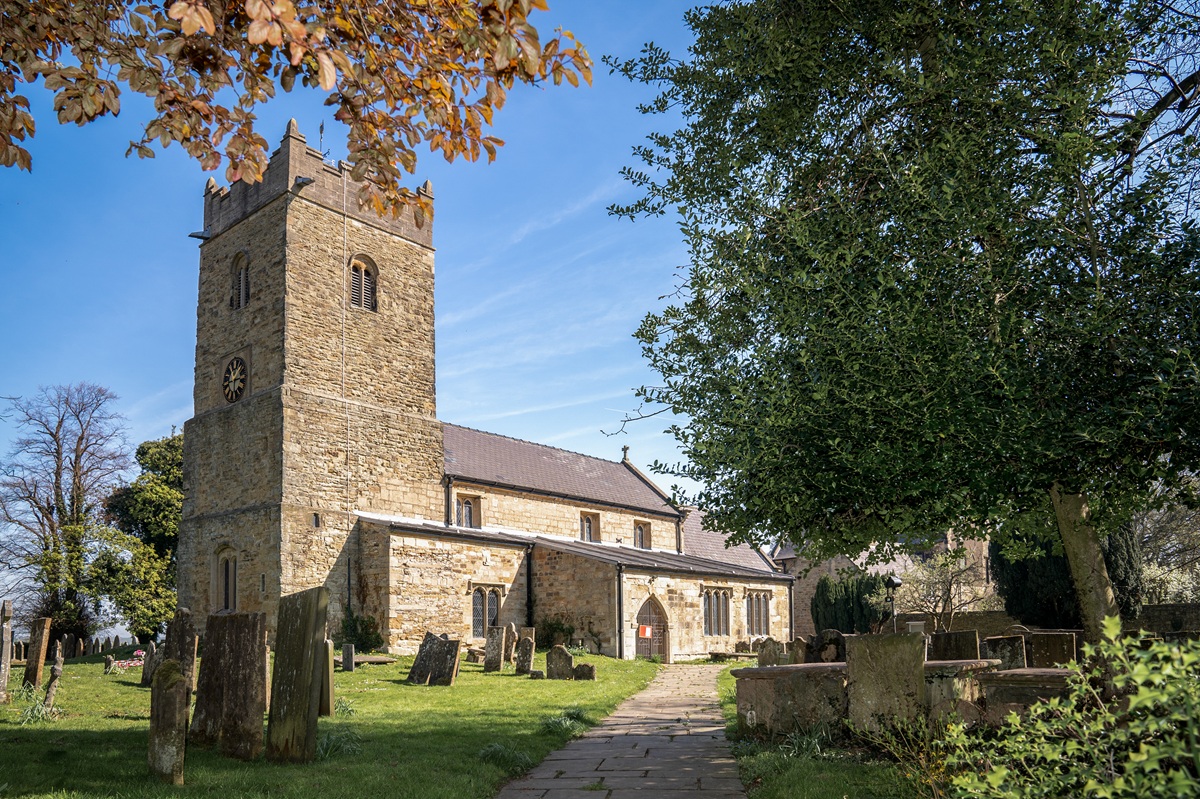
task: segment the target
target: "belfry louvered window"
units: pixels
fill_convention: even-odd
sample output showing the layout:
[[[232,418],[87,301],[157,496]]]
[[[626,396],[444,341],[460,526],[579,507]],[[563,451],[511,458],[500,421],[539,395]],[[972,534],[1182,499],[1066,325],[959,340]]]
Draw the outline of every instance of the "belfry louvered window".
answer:
[[[239,254],[234,264],[233,281],[230,304],[233,309],[239,309],[244,307],[248,304],[250,296],[249,274],[248,267],[244,257]]]
[[[359,261],[355,261],[351,268],[351,285],[350,300],[351,306],[368,310],[376,310],[376,277],[370,267]]]

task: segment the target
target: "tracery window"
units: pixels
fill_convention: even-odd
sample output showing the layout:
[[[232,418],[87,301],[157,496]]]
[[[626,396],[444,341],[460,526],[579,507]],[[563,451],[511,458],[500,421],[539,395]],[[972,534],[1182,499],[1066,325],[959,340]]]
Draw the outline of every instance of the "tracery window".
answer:
[[[455,522],[458,527],[478,528],[482,526],[481,513],[482,502],[479,497],[469,496],[460,496],[456,498],[455,515]]]
[[[770,636],[769,624],[770,612],[770,592],[754,591],[748,593],[746,599],[746,619],[748,636]]]
[[[644,523],[636,523],[634,533],[634,547],[646,549],[650,548],[650,544],[649,525]]]
[[[580,540],[591,542],[599,540],[599,518],[594,514],[582,514],[580,518]]]
[[[727,588],[707,588],[702,591],[703,616],[704,622],[704,636],[726,636],[730,635],[729,628],[731,590]]]
[[[472,636],[478,638],[485,637],[488,626],[497,626],[500,601],[500,591],[495,588],[476,587],[472,592]]]

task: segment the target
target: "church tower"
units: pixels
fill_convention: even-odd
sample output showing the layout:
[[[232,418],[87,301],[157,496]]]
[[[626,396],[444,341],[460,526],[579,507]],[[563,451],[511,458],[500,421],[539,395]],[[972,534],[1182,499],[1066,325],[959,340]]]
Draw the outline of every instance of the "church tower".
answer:
[[[380,218],[357,207],[357,187],[346,165],[330,165],[305,140],[292,120],[260,183],[219,189],[211,179],[204,194],[204,228],[201,235],[193,418],[184,425],[184,504],[178,553],[180,602],[202,619],[221,610],[264,611],[273,630],[279,596],[322,584],[331,589],[331,616],[340,617],[348,605],[358,615],[369,592],[361,573],[355,510],[429,519],[443,518],[443,432],[436,418],[433,309],[434,263],[430,221],[418,229],[409,218]]]

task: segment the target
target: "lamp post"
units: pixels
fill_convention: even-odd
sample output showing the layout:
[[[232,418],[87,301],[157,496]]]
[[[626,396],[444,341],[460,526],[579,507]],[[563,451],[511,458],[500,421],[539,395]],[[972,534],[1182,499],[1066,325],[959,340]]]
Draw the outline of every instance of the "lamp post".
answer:
[[[893,574],[885,578],[886,598],[890,606],[893,623],[893,633],[897,632],[897,619],[895,611],[895,590],[899,588],[902,584],[901,578]]]

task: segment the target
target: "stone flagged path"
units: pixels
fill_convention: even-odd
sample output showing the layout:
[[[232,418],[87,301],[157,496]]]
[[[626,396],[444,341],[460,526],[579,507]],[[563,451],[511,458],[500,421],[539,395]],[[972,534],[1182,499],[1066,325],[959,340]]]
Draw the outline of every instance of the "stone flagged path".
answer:
[[[682,799],[695,796],[701,799],[746,799],[725,734],[725,724],[717,698],[716,679],[723,665],[682,665],[665,667],[646,689],[622,703],[610,717],[554,753],[522,778],[506,785],[496,799]]]

